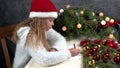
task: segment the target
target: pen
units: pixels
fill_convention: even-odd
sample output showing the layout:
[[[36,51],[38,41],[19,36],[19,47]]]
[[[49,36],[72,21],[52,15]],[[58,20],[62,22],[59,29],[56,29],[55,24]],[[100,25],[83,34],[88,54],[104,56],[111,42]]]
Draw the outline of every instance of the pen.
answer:
[[[75,43],[74,45],[75,50],[76,48]]]

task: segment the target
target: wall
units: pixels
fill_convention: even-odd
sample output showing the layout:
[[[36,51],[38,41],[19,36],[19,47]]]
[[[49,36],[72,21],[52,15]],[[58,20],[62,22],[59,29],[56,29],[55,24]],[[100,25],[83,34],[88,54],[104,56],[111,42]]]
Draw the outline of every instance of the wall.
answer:
[[[25,19],[25,17],[26,19],[29,13],[30,6],[31,0],[0,0],[0,26],[9,25],[10,24],[14,24],[19,22]]]
[[[2,26],[12,24],[18,23],[28,17],[30,8],[31,0],[0,0],[0,26]],[[61,8],[65,8],[66,3],[67,4],[70,4],[71,6],[76,7],[76,6],[85,8],[85,9],[92,5],[94,6],[94,10],[95,12],[99,12],[102,11],[105,15],[109,15],[114,17],[116,19],[120,19],[120,15],[119,17],[120,11],[119,13],[120,9],[120,0],[52,0],[52,1],[56,6],[58,10]]]
[[[112,16],[116,19],[120,19],[120,15],[119,17],[120,11],[120,0],[63,0],[65,1],[61,0],[63,1],[59,0],[51,0],[54,2],[58,9],[62,8],[60,7],[64,8],[66,4],[71,4],[71,6],[76,7],[76,6],[85,8],[85,9],[92,5],[94,6],[94,11],[97,12],[101,12],[99,11],[103,12],[105,15],[109,15]]]

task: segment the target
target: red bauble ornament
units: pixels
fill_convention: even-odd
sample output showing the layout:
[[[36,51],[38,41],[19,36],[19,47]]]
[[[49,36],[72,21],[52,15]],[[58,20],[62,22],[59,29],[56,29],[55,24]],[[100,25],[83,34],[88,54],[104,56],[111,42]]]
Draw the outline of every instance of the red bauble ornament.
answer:
[[[100,44],[101,42],[101,40],[99,40],[95,39],[94,42],[96,44]]]
[[[97,50],[97,48],[93,48],[93,51],[96,52]]]
[[[116,48],[114,49],[118,48],[118,43],[117,43],[113,40],[106,40],[105,43],[106,45],[112,48]]]
[[[95,54],[94,53],[93,49],[92,48],[90,49],[89,50],[88,54],[91,55]]]
[[[99,61],[100,57],[100,55],[96,54],[98,55],[94,55],[93,58],[94,60]]]
[[[88,39],[86,39],[80,42],[80,46],[84,46],[91,41]]]
[[[110,57],[108,53],[104,53],[103,58],[105,59],[109,59]]]
[[[113,47],[113,43],[109,43],[107,44],[109,47]]]
[[[120,62],[120,56],[117,56],[113,58],[114,62],[117,64],[119,64]]]

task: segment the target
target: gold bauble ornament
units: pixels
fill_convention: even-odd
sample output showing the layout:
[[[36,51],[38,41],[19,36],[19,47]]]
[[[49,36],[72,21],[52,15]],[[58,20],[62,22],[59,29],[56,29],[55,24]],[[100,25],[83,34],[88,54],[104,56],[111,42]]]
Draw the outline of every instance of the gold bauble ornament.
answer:
[[[114,55],[117,55],[117,53],[114,53]]]
[[[86,47],[83,47],[83,50],[86,51],[87,50]]]
[[[103,16],[105,15],[101,12],[100,11],[99,16]]]
[[[98,45],[99,49],[101,46],[102,45]]]
[[[96,66],[95,68],[100,68]]]
[[[92,61],[89,61],[88,64],[91,65],[92,65]]]
[[[117,54],[117,56],[120,56],[120,54]]]
[[[113,34],[109,34],[108,38],[110,39],[114,39],[114,35]]]
[[[98,48],[98,52],[101,48],[101,45],[96,46],[98,47],[97,50]]]
[[[70,8],[71,7],[69,3],[68,5],[67,3],[66,8]]]
[[[79,23],[77,25],[78,30],[79,29],[83,26]]]
[[[94,65],[95,64],[95,60],[92,60],[87,63],[90,65]]]
[[[66,31],[67,29],[66,25],[65,27],[64,25],[62,28],[63,31]]]
[[[92,59],[92,56],[89,56],[90,59]]]
[[[106,16],[105,21],[110,21],[110,19],[111,18],[107,17]]]
[[[98,48],[98,46],[94,46],[94,48]]]
[[[89,49],[89,46],[85,47],[88,49]]]
[[[80,10],[80,14],[84,14],[84,13],[83,9],[81,12]]]

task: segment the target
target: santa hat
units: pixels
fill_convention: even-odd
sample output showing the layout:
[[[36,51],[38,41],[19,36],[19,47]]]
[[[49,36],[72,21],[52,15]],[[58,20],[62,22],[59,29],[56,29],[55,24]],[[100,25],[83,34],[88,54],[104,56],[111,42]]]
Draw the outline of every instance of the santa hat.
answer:
[[[30,14],[29,16],[30,18],[35,17],[39,17],[43,18],[50,17],[57,18],[58,14],[57,15],[57,10],[53,3],[49,0],[32,0]]]

